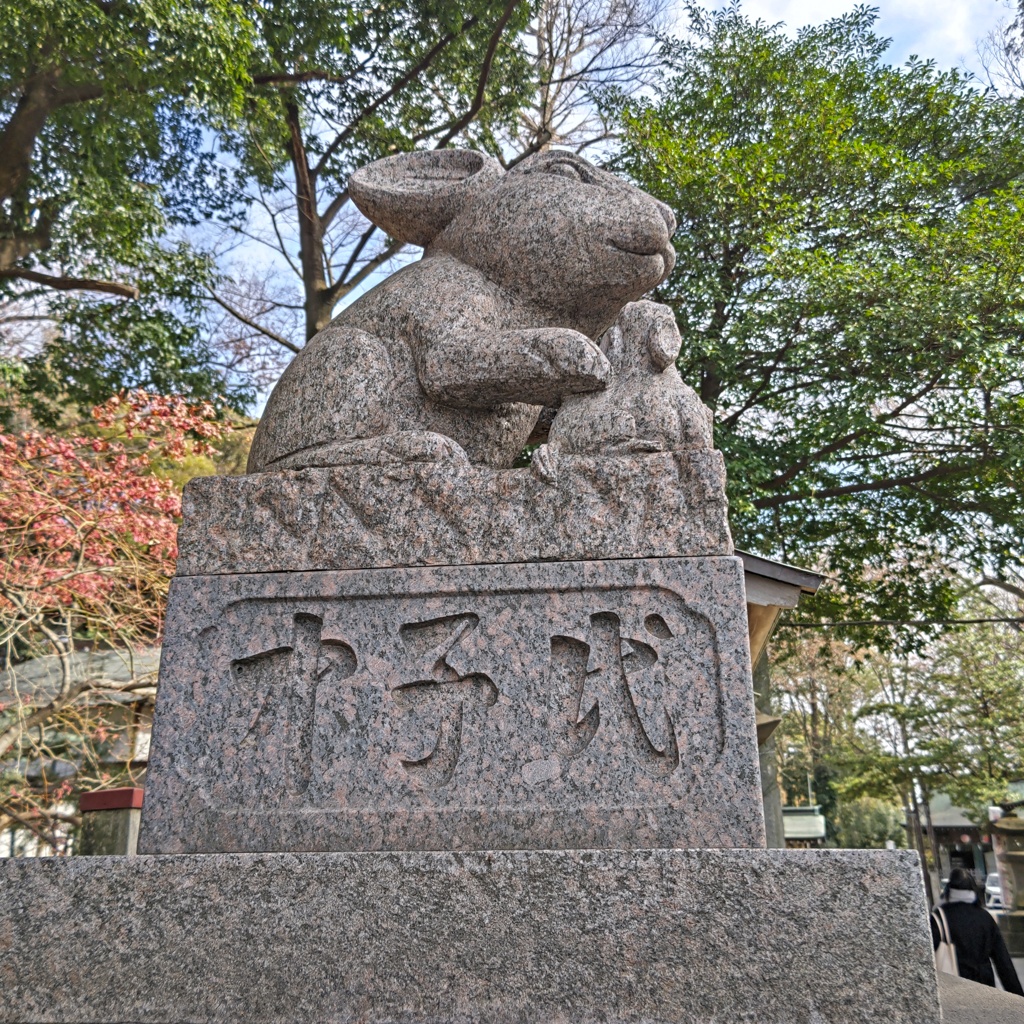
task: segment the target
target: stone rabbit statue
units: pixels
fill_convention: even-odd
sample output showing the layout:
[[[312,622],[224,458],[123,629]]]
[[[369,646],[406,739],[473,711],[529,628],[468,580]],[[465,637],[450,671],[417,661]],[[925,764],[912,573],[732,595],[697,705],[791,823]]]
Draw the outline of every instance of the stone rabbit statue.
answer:
[[[683,382],[674,366],[682,342],[672,309],[662,304],[644,300],[626,305],[611,328],[600,339],[599,346],[611,365],[607,389],[598,393],[573,395],[564,399],[551,424],[547,443],[533,452],[532,469],[544,479],[555,480],[558,455],[636,454],[712,448],[712,415],[693,389]]]
[[[271,395],[251,448],[249,472],[365,463],[376,464],[454,459],[502,469],[513,464],[544,405],[557,405],[565,396],[601,390],[609,377],[609,362],[595,342],[614,322],[620,310],[666,278],[676,259],[670,240],[676,224],[667,206],[570,152],[546,151],[505,172],[496,161],[473,151],[443,150],[404,154],[367,165],[350,176],[349,191],[360,211],[394,238],[424,247],[423,259],[398,271],[341,313],[294,358]]]

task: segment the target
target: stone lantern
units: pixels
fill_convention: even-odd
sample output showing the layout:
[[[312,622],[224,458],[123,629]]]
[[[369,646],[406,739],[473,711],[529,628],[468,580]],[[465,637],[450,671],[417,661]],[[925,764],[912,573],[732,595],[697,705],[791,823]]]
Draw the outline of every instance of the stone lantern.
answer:
[[[1010,812],[989,825],[1006,910],[997,917],[1009,950],[1012,956],[1024,956],[1024,818],[1020,813],[1022,805],[1010,805]]]

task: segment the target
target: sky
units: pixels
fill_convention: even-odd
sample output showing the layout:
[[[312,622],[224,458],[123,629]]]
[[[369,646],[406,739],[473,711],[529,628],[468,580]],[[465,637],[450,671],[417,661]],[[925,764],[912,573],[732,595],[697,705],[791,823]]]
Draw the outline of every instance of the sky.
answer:
[[[977,40],[984,36],[1002,20],[1011,21],[1012,11],[1004,0],[876,0],[870,5],[878,8],[880,16],[875,28],[879,35],[892,38],[892,45],[887,55],[889,64],[902,64],[912,53],[924,58],[934,58],[941,68],[951,67],[966,68],[980,75],[981,69],[976,49]],[[781,21],[793,30],[807,24],[816,24],[846,12],[856,5],[854,0],[743,0],[742,9],[745,14],[772,22]]]

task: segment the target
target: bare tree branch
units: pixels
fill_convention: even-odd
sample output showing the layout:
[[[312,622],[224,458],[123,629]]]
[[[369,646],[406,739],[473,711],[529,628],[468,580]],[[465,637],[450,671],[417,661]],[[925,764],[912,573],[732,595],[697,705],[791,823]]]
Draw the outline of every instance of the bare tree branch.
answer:
[[[351,135],[359,124],[429,68],[438,55],[454,41],[464,35],[475,25],[478,19],[474,16],[465,20],[457,32],[451,32],[442,37],[424,56],[418,63],[411,68],[374,101],[360,112],[334,139],[326,148],[317,164],[312,170],[312,178],[317,178],[331,158]]]
[[[426,138],[433,138],[436,131],[447,131],[440,140],[436,141],[434,148],[439,149],[444,147],[470,124],[482,108],[496,50],[507,25],[515,11],[525,0],[509,0],[490,37],[478,79],[476,94],[472,103],[466,112],[452,124],[414,137],[414,141],[421,141]]]
[[[369,228],[363,233],[358,242],[354,247],[349,258],[337,279],[340,283],[346,281],[363,249],[377,231],[376,225],[371,224]]]
[[[980,585],[996,587],[1024,601],[1024,587],[1019,586],[1001,578],[985,575],[980,581]]]
[[[282,336],[261,325],[243,314],[210,289],[207,290],[213,301],[240,322],[295,353],[301,352],[301,348]]]
[[[28,830],[46,845],[56,851],[59,847],[59,840],[55,832],[49,831],[32,819],[15,811],[7,805],[3,805],[0,809],[0,813]],[[42,815],[37,813],[39,817],[49,819],[50,815]]]
[[[30,281],[34,283],[42,284],[54,289],[71,291],[78,290],[92,291],[110,294],[132,299],[139,299],[139,289],[135,286],[116,282],[61,276],[56,276],[35,271],[16,268],[2,268],[0,272],[0,278]]]
[[[349,201],[349,191],[346,189],[334,198],[325,209],[321,217],[321,222],[325,229],[331,224],[344,205]]]
[[[758,508],[767,509],[776,508],[789,503],[811,499],[817,500],[853,494],[886,490],[902,486],[908,486],[926,480],[945,477],[976,470],[977,465],[947,464],[916,474],[898,477],[889,477],[838,487],[792,493],[754,500],[753,505]]]
[[[327,298],[333,303],[356,287],[378,268],[399,252],[403,247],[403,243],[397,241],[393,242],[374,258],[370,260],[354,275],[349,280],[339,279],[327,292]]]

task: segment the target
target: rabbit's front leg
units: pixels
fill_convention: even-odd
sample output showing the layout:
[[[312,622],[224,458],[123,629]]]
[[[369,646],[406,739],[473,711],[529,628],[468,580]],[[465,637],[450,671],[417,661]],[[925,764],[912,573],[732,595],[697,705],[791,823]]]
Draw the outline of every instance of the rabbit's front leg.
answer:
[[[436,400],[452,406],[488,408],[502,403],[516,402],[534,405],[557,405],[565,395],[604,390],[610,371],[609,363],[599,348],[585,334],[566,328],[523,328],[487,335],[460,332],[432,339],[419,349],[416,360],[419,380],[426,394]]]

